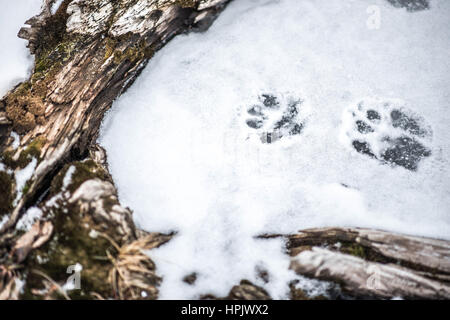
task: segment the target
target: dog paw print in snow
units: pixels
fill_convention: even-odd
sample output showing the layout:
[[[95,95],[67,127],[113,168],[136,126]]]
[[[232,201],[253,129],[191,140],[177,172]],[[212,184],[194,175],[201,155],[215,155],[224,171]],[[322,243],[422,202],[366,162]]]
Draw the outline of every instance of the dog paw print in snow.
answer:
[[[412,12],[425,10],[430,8],[429,0],[387,0],[391,5],[397,8],[406,8],[407,11]]]
[[[247,109],[245,122],[247,127],[250,131],[250,133],[256,133],[260,138],[263,143],[272,143],[280,139],[284,136],[289,136],[301,134],[303,127],[303,123],[300,117],[300,108],[303,103],[301,99],[296,99],[287,95],[263,94],[258,97],[258,102]]]
[[[432,131],[425,123],[424,119],[410,110],[404,107],[404,103],[398,100],[365,99],[345,112],[343,124],[344,126],[344,139],[358,152],[379,160],[385,163],[389,163],[393,165],[401,166],[409,170],[416,170],[420,161],[424,158],[431,155],[431,151],[429,145],[431,141]]]

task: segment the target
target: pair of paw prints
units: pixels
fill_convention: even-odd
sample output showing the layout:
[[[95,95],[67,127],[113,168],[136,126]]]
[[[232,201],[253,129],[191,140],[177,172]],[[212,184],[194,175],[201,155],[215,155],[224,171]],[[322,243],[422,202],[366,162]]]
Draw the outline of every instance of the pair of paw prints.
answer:
[[[421,160],[431,155],[430,145],[432,136],[432,131],[423,118],[405,107],[403,102],[396,100],[385,100],[368,98],[360,102],[348,110],[344,115],[343,127],[346,139],[357,152],[386,163],[413,171],[417,169]],[[247,108],[245,123],[249,132],[258,134],[263,143],[273,143],[285,136],[292,136],[301,134],[305,124],[305,112],[302,100],[289,95],[279,94],[270,94],[266,93],[259,96],[256,103]]]
[[[345,133],[354,149],[358,152],[383,162],[403,167],[409,170],[416,170],[420,161],[424,158],[431,155],[431,151],[428,145],[431,139],[432,133],[431,129],[425,123],[424,119],[410,110],[404,107],[403,103],[399,101],[385,101],[377,99],[367,99],[362,101],[348,111],[344,118]]]
[[[300,110],[302,103],[302,99],[296,99],[290,96],[271,94],[263,94],[258,97],[258,101],[247,109],[247,117],[245,121],[248,128],[260,135],[262,143],[272,143],[280,139],[285,136],[297,135],[301,133],[304,125],[300,116]]]

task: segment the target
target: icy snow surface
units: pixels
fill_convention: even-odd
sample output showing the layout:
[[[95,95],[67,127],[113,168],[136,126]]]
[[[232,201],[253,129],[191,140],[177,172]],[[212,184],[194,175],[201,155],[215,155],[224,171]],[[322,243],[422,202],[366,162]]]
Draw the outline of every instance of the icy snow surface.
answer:
[[[0,0],[0,42],[1,46],[0,53],[0,99],[13,86],[26,78],[33,64],[33,60],[26,46],[27,42],[17,37],[18,32],[26,20],[39,13],[42,0]]]
[[[62,189],[64,189],[65,190],[70,184],[72,180],[72,177],[76,170],[76,167],[72,165],[72,166],[69,167],[63,179],[63,184]]]
[[[42,210],[37,207],[30,207],[22,216],[18,222],[17,221],[16,229],[24,231],[29,231],[35,222],[39,220],[42,216],[43,213]]]
[[[16,186],[16,190],[17,194],[14,203],[15,206],[21,197],[23,192],[23,189],[30,178],[32,178],[35,169],[37,164],[37,159],[33,158],[29,164],[24,168],[16,171],[15,174]]]
[[[57,0],[52,4],[51,8],[51,12],[53,16],[56,12],[57,12],[63,1],[64,0]]]
[[[150,253],[163,277],[160,298],[194,298],[210,292],[222,297],[243,278],[265,287],[274,298],[286,298],[286,282],[294,276],[288,272],[288,257],[282,253],[282,240],[256,240],[255,236],[265,233],[291,233],[303,228],[327,226],[353,226],[378,228],[410,234],[450,239],[450,130],[450,0],[433,0],[430,10],[412,12],[392,6],[385,0],[272,1],[264,0],[239,0],[231,3],[206,33],[179,36],[156,54],[134,85],[116,102],[104,121],[100,141],[107,150],[110,169],[117,185],[121,202],[133,209],[136,222],[147,231],[178,232],[169,243]],[[181,280],[195,271],[198,276],[193,286]],[[269,271],[268,284],[258,277],[259,270]],[[373,20],[373,12],[379,12],[380,24]]]

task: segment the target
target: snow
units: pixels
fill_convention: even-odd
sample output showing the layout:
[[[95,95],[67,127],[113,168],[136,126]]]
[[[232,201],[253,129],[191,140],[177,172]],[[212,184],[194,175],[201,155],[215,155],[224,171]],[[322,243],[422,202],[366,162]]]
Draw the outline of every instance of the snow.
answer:
[[[98,236],[99,235],[97,231],[93,229],[91,229],[89,233],[89,237],[90,237],[94,239],[96,239]]]
[[[51,14],[54,15],[58,10],[60,6],[63,2],[65,0],[57,0],[52,4],[51,9]]]
[[[331,295],[339,290],[340,290],[339,286],[331,282],[320,281],[316,279],[311,279],[304,277],[299,277],[295,281],[294,285],[296,289],[300,289],[304,292],[310,297],[317,297],[322,295],[331,299],[335,298]]]
[[[11,145],[14,150],[16,150],[20,145],[20,137],[16,132],[12,131],[11,133],[11,137],[14,139]]]
[[[3,228],[3,227],[8,221],[10,217],[8,215],[4,215],[4,216],[0,218],[0,229]]]
[[[22,294],[23,294],[25,285],[25,282],[26,284],[25,280],[19,279],[20,278],[16,278],[14,279],[16,290]]]
[[[30,207],[22,216],[18,222],[17,221],[16,229],[24,231],[28,231],[33,225],[33,224],[41,218],[43,213],[42,210],[37,207]]]
[[[416,235],[450,239],[450,140],[448,126],[450,119],[450,59],[450,1],[433,0],[430,10],[413,12],[393,7],[385,0],[331,0],[327,1],[249,0],[232,2],[207,32],[179,36],[157,53],[132,87],[116,102],[104,121],[99,141],[107,149],[109,166],[123,205],[133,209],[135,221],[147,231],[178,232],[169,243],[149,253],[163,276],[160,299],[195,298],[208,293],[223,296],[243,278],[266,288],[274,298],[287,298],[287,283],[295,277],[288,271],[289,259],[283,252],[281,239],[259,240],[254,237],[265,233],[291,233],[304,228],[330,226],[354,226],[375,228]],[[417,117],[427,134],[417,138],[431,153],[420,158],[415,169],[389,163],[381,159],[383,144],[407,133],[393,127],[389,106],[385,108],[386,101]],[[253,105],[262,105],[262,94],[274,95],[284,106],[290,98],[299,100],[298,114],[290,120],[303,126],[299,134],[285,134],[272,143],[265,143],[264,134],[280,134],[275,125],[283,115],[264,107],[264,114],[248,114]],[[352,145],[353,139],[361,138],[355,123],[364,115],[358,107],[361,103],[378,109],[382,119],[373,125],[374,132],[364,136],[373,149],[374,157],[357,152]],[[250,128],[246,121],[251,117],[257,117],[264,125],[260,128]],[[194,272],[199,275],[194,285],[183,283],[182,278]],[[270,276],[268,284],[259,278],[257,270],[266,270]],[[379,26],[370,14],[379,8]]]
[[[63,185],[62,189],[65,190],[70,184],[72,180],[72,177],[76,170],[76,167],[73,165],[71,165],[68,169],[63,179]]]
[[[0,50],[0,98],[17,83],[26,79],[30,72],[33,65],[33,59],[26,47],[27,42],[17,37],[18,32],[26,20],[39,13],[41,4],[41,0],[16,0],[12,1],[4,0],[0,0],[1,9],[0,12],[0,43],[2,46],[2,50]]]
[[[16,189],[17,194],[16,198],[14,202],[14,205],[16,205],[18,200],[21,198],[23,192],[23,188],[24,188],[28,180],[32,177],[37,164],[37,159],[33,158],[30,162],[25,168],[18,170],[15,173]]]

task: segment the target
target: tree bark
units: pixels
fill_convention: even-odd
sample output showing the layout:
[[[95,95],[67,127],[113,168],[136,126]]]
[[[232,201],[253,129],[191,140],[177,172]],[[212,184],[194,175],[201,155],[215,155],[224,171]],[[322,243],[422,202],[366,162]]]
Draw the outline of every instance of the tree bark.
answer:
[[[23,210],[48,186],[49,180],[65,162],[84,158],[96,140],[103,115],[110,107],[115,98],[129,87],[154,53],[176,34],[204,26],[225,4],[227,0],[147,0],[143,1],[125,0],[120,1],[98,0],[65,0],[55,15],[51,15],[49,8],[52,1],[47,0],[41,14],[26,21],[31,27],[20,30],[18,35],[29,40],[29,47],[36,56],[34,72],[30,79],[15,88],[2,101],[3,108],[2,119],[6,119],[6,137],[13,129],[21,134],[20,145],[17,149],[11,147],[12,139],[3,144],[0,150],[6,163],[15,171],[29,162],[29,153],[33,150],[38,162],[26,194],[20,194],[8,222],[1,228],[0,232],[12,227]]]

